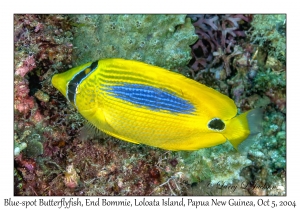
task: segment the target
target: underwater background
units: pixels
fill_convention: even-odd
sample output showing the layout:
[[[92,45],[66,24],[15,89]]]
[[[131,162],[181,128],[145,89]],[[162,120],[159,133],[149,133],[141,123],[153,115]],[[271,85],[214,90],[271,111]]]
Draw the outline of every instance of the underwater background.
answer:
[[[257,14],[221,15],[209,14],[165,15],[34,15],[15,14],[14,19],[14,195],[286,195],[286,14],[261,15]],[[239,154],[229,143],[192,152],[174,152],[143,145],[127,143],[106,135],[91,136],[81,131],[86,121],[76,110],[51,84],[52,76],[84,63],[100,59],[116,57],[141,61],[177,72],[219,91],[233,99],[241,113],[264,105],[263,130],[258,142],[253,145],[246,156]]]

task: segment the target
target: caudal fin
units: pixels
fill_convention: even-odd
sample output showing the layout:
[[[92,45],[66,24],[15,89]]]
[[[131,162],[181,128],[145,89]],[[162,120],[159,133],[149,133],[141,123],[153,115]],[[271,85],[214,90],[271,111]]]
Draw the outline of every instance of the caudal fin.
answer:
[[[226,133],[224,133],[225,136],[238,151],[243,154],[246,154],[252,144],[254,144],[259,137],[262,130],[261,121],[262,123],[263,108],[259,108],[257,109],[251,110],[240,115],[232,119],[228,124],[226,129]]]

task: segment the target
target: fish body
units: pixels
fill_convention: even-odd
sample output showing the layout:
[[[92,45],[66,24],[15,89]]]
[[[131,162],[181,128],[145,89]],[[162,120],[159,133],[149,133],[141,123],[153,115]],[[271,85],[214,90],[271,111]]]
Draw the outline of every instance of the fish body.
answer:
[[[221,144],[229,140],[236,149],[251,133],[257,133],[259,126],[255,125],[255,119],[261,115],[261,110],[246,112],[236,117],[237,107],[231,99],[215,90],[181,75],[162,68],[137,61],[120,59],[106,59],[88,63],[71,69],[65,72],[53,76],[52,83],[77,109],[89,122],[102,131],[110,135],[126,141],[139,144],[140,143],[169,150],[196,150]]]

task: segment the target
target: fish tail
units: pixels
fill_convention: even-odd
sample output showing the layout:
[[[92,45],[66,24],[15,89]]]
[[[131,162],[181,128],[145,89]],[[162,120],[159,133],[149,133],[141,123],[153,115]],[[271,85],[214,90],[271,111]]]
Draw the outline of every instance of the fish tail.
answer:
[[[224,135],[230,142],[240,153],[245,155],[249,149],[251,145],[255,143],[259,136],[258,134],[261,133],[262,129],[261,122],[262,122],[263,108],[257,108],[259,109],[254,109],[244,113],[232,119],[228,124],[226,129],[226,133],[224,133]]]

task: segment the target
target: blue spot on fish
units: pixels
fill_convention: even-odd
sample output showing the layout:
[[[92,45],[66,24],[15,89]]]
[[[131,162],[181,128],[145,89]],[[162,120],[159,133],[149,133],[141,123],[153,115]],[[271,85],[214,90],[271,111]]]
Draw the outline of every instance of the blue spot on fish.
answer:
[[[179,97],[169,91],[167,91],[157,88],[145,85],[138,84],[122,83],[122,85],[108,86],[106,91],[116,98],[122,99],[122,100],[130,102],[137,105],[143,106],[155,111],[166,110],[175,113],[190,114],[194,112],[195,108],[190,102]]]

